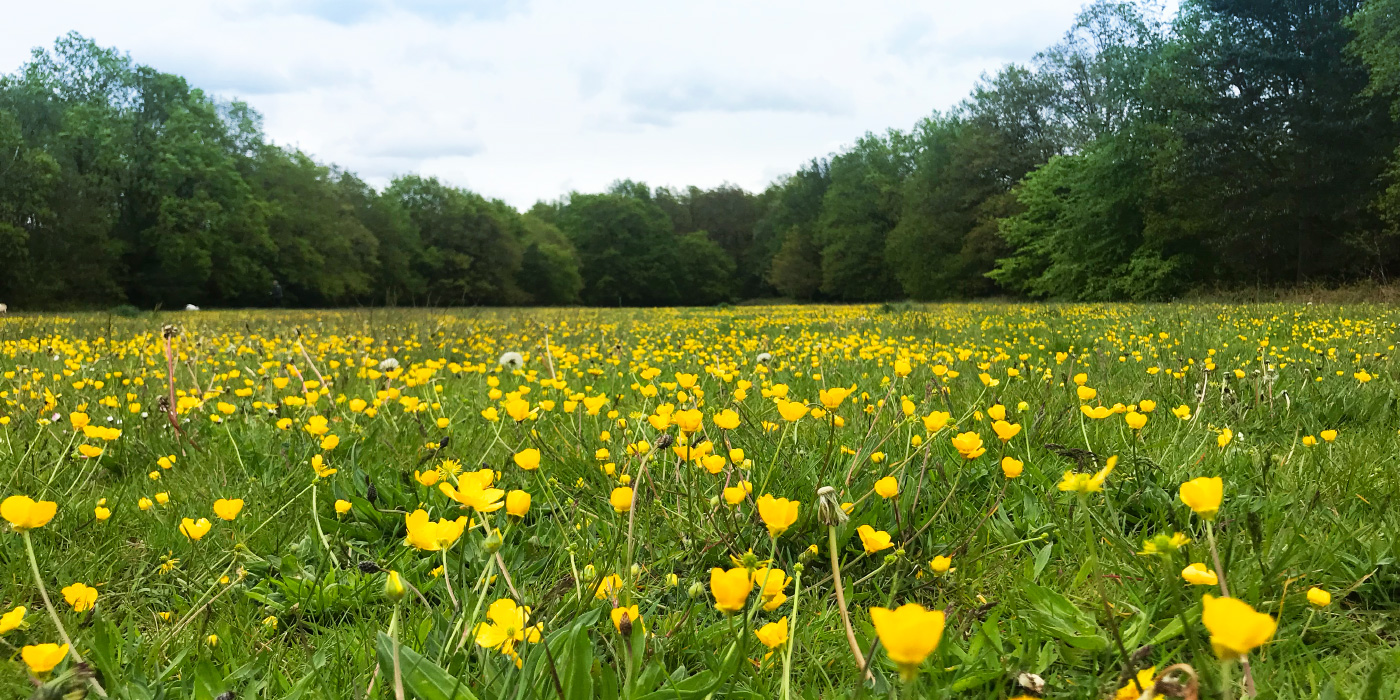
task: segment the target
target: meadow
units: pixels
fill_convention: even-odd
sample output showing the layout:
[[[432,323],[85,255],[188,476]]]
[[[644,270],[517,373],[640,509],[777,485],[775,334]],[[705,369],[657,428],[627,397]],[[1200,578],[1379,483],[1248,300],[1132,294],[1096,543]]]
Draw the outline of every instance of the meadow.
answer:
[[[426,700],[790,698],[1379,698],[1400,695],[1397,673],[1397,398],[1395,309],[1370,305],[1050,305],[988,304],[667,309],[235,311],[0,316],[0,517],[0,696],[17,698],[236,699],[422,698]]]

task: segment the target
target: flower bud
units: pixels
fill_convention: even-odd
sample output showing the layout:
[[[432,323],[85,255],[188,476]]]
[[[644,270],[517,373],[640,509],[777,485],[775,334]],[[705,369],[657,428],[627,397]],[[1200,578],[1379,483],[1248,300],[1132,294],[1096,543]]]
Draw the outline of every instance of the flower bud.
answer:
[[[678,575],[674,573],[671,573],[666,576],[666,585],[669,587],[676,587],[679,583],[679,579]]]
[[[699,599],[705,595],[705,586],[698,581],[696,581],[688,588],[688,596],[692,599]]]
[[[630,568],[631,574],[631,578],[635,581],[639,577],[641,572],[641,568],[639,564],[633,563]]]
[[[406,593],[406,589],[402,581],[398,572],[391,570],[387,575],[384,587],[384,595],[391,601],[396,603],[401,600]]]
[[[498,530],[494,530],[484,539],[483,546],[484,550],[492,555],[498,552],[502,545],[502,538]]]

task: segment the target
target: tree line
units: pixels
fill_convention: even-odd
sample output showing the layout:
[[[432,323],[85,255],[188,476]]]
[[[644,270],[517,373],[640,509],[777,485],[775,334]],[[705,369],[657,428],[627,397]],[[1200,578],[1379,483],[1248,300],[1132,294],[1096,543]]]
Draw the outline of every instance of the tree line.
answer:
[[[93,306],[430,304],[439,305],[700,305],[775,296],[804,300],[955,299],[999,295],[1082,300],[1163,300],[1197,288],[1389,279],[1400,258],[1400,0],[1184,0],[1173,17],[1163,17],[1153,3],[1098,1],[1086,6],[1063,39],[1024,65],[1008,65],[980,80],[965,100],[904,130],[866,135],[838,153],[812,160],[757,194],[734,186],[657,188],[625,179],[601,193],[574,193],[524,211],[432,178],[406,174],[378,191],[350,172],[267,140],[256,112],[240,101],[225,101],[73,33],[0,80],[0,296],[13,307]]]

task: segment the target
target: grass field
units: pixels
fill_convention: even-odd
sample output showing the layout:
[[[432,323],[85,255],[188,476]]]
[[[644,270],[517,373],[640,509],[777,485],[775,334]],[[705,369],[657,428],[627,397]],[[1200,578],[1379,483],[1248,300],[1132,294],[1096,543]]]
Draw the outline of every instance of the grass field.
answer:
[[[1396,311],[1383,306],[1214,306],[904,305],[641,310],[220,312],[0,317],[0,454],[6,495],[56,503],[56,515],[16,497],[4,502],[0,564],[3,617],[2,697],[223,698],[536,698],[1133,697],[1176,663],[1167,681],[1197,677],[1201,697],[1328,698],[1395,697],[1398,595]],[[1214,517],[1211,481],[1219,476],[1224,500]]]

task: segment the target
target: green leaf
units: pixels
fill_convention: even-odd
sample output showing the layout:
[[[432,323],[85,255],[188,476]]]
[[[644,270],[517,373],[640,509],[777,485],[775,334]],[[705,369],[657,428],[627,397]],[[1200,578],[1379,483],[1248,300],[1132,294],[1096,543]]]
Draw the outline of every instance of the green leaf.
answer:
[[[1035,558],[1033,572],[1031,578],[1033,582],[1037,580],[1039,576],[1048,564],[1053,550],[1054,542],[1045,545],[1037,554]]]
[[[1000,609],[992,612],[982,624],[981,627],[983,633],[994,647],[998,655],[1005,653],[1000,633],[998,627],[1000,615]]]
[[[213,700],[227,689],[222,674],[209,658],[199,660],[194,669],[194,700]]]
[[[590,673],[594,658],[593,645],[586,626],[576,623],[566,636],[561,647],[561,653],[558,660],[559,670],[566,700],[593,700],[593,679]]]
[[[1006,671],[999,669],[993,670],[985,670],[965,675],[953,682],[950,688],[951,692],[960,692],[981,686],[1006,675]]]
[[[1023,590],[1033,607],[1025,616],[1032,626],[1043,633],[1051,636],[1075,648],[1096,652],[1109,648],[1109,642],[1094,619],[1081,611],[1067,598],[1057,591],[1027,583]]]
[[[1155,635],[1151,638],[1150,644],[1156,646],[1181,634],[1184,632],[1184,627],[1179,616],[1173,618]]]
[[[469,691],[466,684],[407,646],[400,644],[399,649],[400,672],[406,696],[426,700],[477,700],[476,696]],[[377,650],[382,677],[388,684],[393,684],[393,639],[379,631]]]

